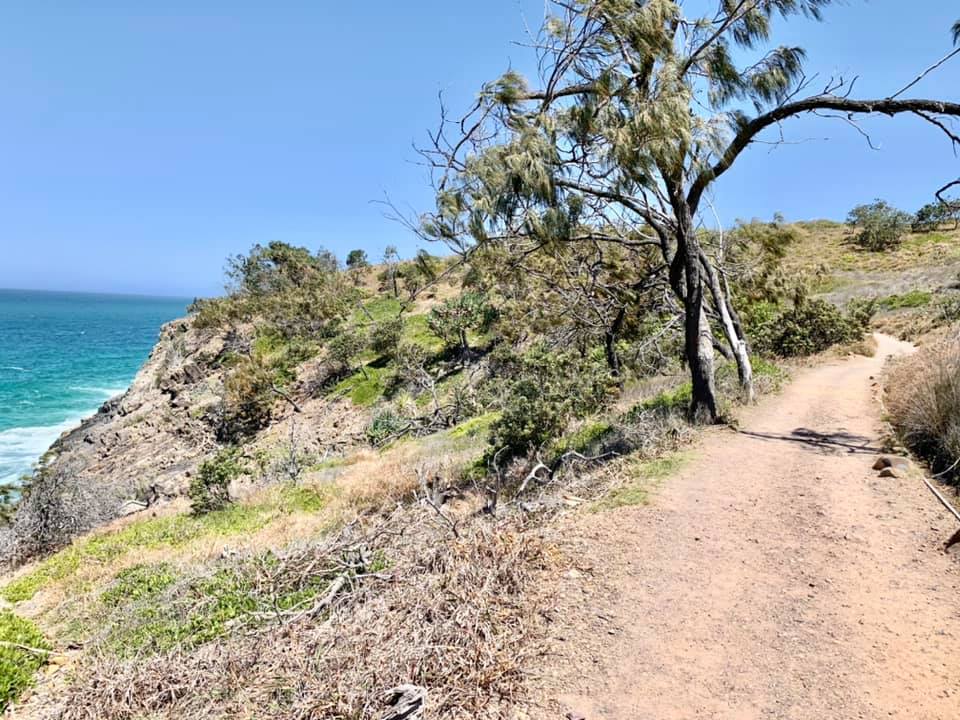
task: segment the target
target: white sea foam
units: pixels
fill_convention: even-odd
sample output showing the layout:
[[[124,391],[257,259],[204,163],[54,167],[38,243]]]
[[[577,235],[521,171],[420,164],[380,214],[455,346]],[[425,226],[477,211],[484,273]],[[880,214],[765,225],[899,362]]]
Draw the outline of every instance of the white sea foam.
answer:
[[[127,388],[119,387],[81,386],[70,386],[68,389],[72,391],[84,393],[100,395],[106,398],[112,398],[125,392]]]
[[[31,372],[27,369],[22,367],[16,366],[0,366],[0,370],[8,370],[20,372]]]
[[[75,417],[58,424],[49,426],[12,428],[0,432],[0,483],[17,483],[23,475],[29,473],[36,462],[62,433],[74,428],[82,421],[83,417]]]

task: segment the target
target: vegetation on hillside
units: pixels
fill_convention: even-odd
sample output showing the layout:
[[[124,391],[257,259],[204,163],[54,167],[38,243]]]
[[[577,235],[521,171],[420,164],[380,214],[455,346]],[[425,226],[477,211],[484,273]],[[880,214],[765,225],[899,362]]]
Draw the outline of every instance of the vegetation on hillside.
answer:
[[[0,587],[2,597],[38,623],[52,644],[84,647],[59,699],[63,718],[198,717],[303,717],[356,718],[380,716],[385,693],[410,684],[429,690],[431,713],[450,718],[505,717],[535,656],[544,617],[531,606],[552,551],[531,527],[568,508],[609,511],[646,502],[656,483],[680,464],[694,424],[724,417],[733,405],[783,381],[780,361],[862,341],[876,315],[918,311],[957,320],[960,306],[941,288],[890,288],[881,296],[854,285],[849,297],[831,297],[843,269],[863,272],[913,263],[944,244],[956,258],[955,204],[944,199],[911,217],[880,201],[852,210],[849,224],[750,221],[714,231],[695,224],[706,192],[762,130],[793,115],[826,109],[852,113],[934,113],[926,100],[856,101],[840,83],[804,100],[800,49],[779,47],[745,68],[733,60],[768,38],[774,16],[819,15],[827,0],[773,0],[749,6],[722,2],[715,18],[683,20],[674,2],[561,4],[542,32],[543,91],[511,72],[484,88],[470,123],[445,126],[426,155],[438,168],[436,210],[415,224],[419,233],[456,251],[448,258],[421,250],[406,260],[392,245],[374,266],[363,250],[350,251],[343,266],[333,254],[273,241],[229,260],[225,296],[197,301],[157,367],[156,388],[172,417],[192,419],[199,456],[183,463],[189,501],[141,502],[150,511],[119,520],[116,507],[97,508],[67,476],[42,467],[27,486],[0,544],[12,565],[31,560]],[[929,381],[920,404],[905,394],[892,411],[909,442],[944,466],[957,451],[949,384],[956,358],[938,357],[916,375]],[[14,698],[40,663],[0,657],[0,678]],[[129,493],[153,490],[153,478],[125,478]],[[3,622],[25,633],[33,630],[12,616]],[[133,423],[121,406],[111,420]],[[960,108],[940,103],[938,113],[957,114]],[[76,538],[110,519],[116,524]]]

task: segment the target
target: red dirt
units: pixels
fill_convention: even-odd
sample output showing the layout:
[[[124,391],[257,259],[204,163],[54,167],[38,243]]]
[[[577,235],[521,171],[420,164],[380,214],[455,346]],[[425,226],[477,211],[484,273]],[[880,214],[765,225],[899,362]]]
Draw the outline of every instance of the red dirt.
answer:
[[[727,429],[709,432],[695,453],[696,459],[663,483],[650,505],[581,516],[567,532],[563,548],[574,568],[561,579],[550,644],[554,657],[543,678],[543,703],[529,715],[538,718],[584,717],[588,720],[661,720],[697,718],[873,719],[954,720],[960,717],[960,592],[960,564],[941,549],[957,527],[917,477],[882,479],[870,468],[879,452],[880,417],[875,385],[886,355],[906,352],[910,346],[881,335],[876,358],[851,357],[801,372],[783,393],[744,413],[739,434]]]

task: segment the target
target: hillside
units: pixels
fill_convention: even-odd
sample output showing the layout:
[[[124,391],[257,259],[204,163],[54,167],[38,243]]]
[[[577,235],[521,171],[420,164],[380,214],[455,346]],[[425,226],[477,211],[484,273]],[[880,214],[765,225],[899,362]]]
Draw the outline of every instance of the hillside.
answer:
[[[686,503],[714,492],[703,484],[704,468],[714,468],[722,498],[744,489],[727,483],[739,459],[710,450],[727,442],[711,430],[705,445],[693,450],[701,432],[684,418],[690,390],[680,351],[678,312],[663,283],[623,296],[628,313],[616,339],[576,309],[607,295],[580,280],[599,271],[566,246],[526,272],[482,254],[466,265],[428,256],[376,267],[339,268],[326,257],[275,243],[236,260],[233,293],[197,305],[189,318],[169,324],[130,390],[59,441],[45,459],[13,524],[2,531],[4,557],[13,566],[0,585],[5,617],[28,620],[37,636],[0,665],[39,657],[37,683],[17,704],[16,717],[107,718],[161,717],[378,718],[425,692],[432,717],[540,718],[532,697],[562,702],[537,680],[569,626],[584,621],[575,599],[595,593],[600,574],[576,547],[598,527],[615,528],[590,553],[632,537],[632,523],[650,526],[677,493],[660,490],[682,477]],[[757,346],[752,362],[760,395],[776,393],[798,368],[825,362],[862,369],[852,380],[865,393],[883,358],[843,361],[852,350],[871,355],[864,323],[910,335],[949,324],[954,280],[960,267],[960,232],[909,235],[897,250],[875,254],[855,248],[845,227],[819,222],[794,225],[759,224],[737,234],[730,274]],[[777,396],[758,412],[825,434],[851,428],[824,409],[788,406]],[[599,286],[633,283],[650,256],[605,252]],[[757,417],[757,411],[740,409],[735,364],[719,356],[717,378],[728,419]],[[850,410],[865,455],[879,450],[869,402]],[[793,470],[823,477],[819,459],[797,454],[774,488],[789,486]],[[686,563],[701,535],[684,525],[681,554],[664,556]],[[640,535],[637,546],[674,547],[674,532]],[[775,274],[766,266],[771,236],[784,251]],[[851,300],[877,299],[876,314],[863,320]],[[614,319],[621,305],[596,307]],[[699,516],[708,540],[711,517]],[[786,358],[773,347],[798,348]]]

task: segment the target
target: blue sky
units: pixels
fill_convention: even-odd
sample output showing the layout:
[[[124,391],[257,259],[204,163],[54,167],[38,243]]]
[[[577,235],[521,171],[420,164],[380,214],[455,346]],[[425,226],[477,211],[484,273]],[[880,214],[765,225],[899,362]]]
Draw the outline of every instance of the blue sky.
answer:
[[[480,84],[512,65],[522,71],[530,67],[528,52],[512,43],[523,37],[523,12],[532,26],[542,18],[543,1],[513,0],[336,3],[324,1],[116,0],[69,3],[34,0],[4,3],[0,11],[0,81],[5,101],[0,120],[0,287],[91,290],[184,295],[211,294],[220,290],[224,257],[274,239],[345,253],[356,246],[377,257],[388,243],[409,255],[417,242],[374,203],[387,192],[396,202],[422,211],[432,202],[424,174],[411,147],[437,120],[437,92],[443,89],[452,108],[466,108]],[[752,148],[718,185],[711,198],[724,222],[782,212],[791,218],[842,217],[852,205],[880,196],[914,210],[939,186],[960,175],[960,164],[941,135],[917,119],[873,120],[865,124],[882,150],[873,152],[856,132],[838,121],[801,119],[784,126],[794,146]],[[798,20],[784,26],[776,41],[807,47],[809,72],[858,74],[858,95],[888,95],[949,49],[949,29],[960,11],[941,1],[851,0],[829,10],[824,25]],[[960,61],[915,88],[918,95],[959,99]]]

